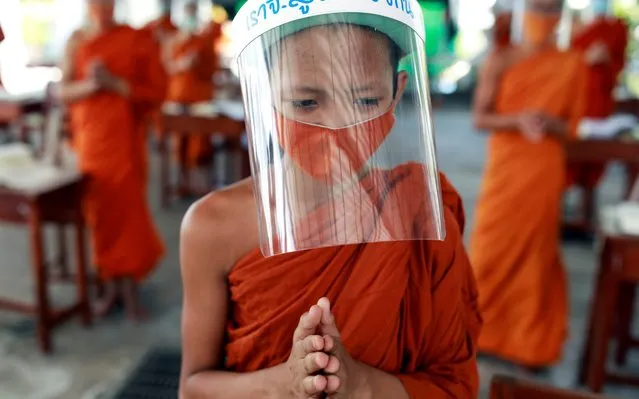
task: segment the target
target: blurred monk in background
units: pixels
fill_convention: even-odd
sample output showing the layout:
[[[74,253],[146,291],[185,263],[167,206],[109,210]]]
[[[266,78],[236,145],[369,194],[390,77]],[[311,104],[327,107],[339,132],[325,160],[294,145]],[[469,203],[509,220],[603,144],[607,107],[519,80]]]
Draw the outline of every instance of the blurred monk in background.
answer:
[[[604,119],[610,117],[615,110],[615,103],[613,92],[617,84],[619,75],[624,67],[626,56],[626,49],[628,42],[628,29],[624,22],[619,19],[602,14],[589,24],[576,23],[572,44],[575,49],[581,51],[588,66],[588,72],[589,90],[587,94],[588,99],[585,117],[593,119]],[[594,191],[605,171],[605,165],[588,163],[568,164],[567,186],[576,185],[584,188],[583,204],[587,217],[591,217],[594,207]]]
[[[153,270],[164,253],[164,248],[153,222],[146,197],[147,167],[145,140],[145,122],[150,111],[156,108],[165,96],[166,79],[156,45],[150,36],[113,21],[114,0],[87,0],[90,24],[74,33],[68,42],[62,67],[63,75],[61,93],[63,100],[69,105],[73,134],[73,145],[78,154],[81,169],[88,179],[84,204],[85,216],[92,234],[93,261],[97,265],[100,277],[106,282],[106,293],[96,310],[99,315],[103,315],[122,299],[130,317],[141,318],[145,313],[140,303],[137,290],[139,285]]]
[[[561,200],[565,185],[565,160],[563,142],[572,138],[586,109],[587,77],[583,57],[577,52],[561,52],[556,47],[555,33],[562,10],[562,0],[528,0],[524,20],[523,43],[519,45],[496,46],[489,55],[480,73],[474,104],[474,122],[477,129],[490,131],[487,161],[476,213],[476,224],[471,238],[469,254],[477,279],[481,312],[485,323],[479,339],[479,351],[496,356],[533,369],[548,366],[560,359],[567,332],[567,289],[559,242]]]
[[[216,59],[212,50],[211,35],[200,31],[197,2],[189,1],[185,6],[185,17],[180,26],[180,30],[166,44],[163,56],[165,67],[170,76],[167,100],[184,105],[210,101],[214,95],[213,75],[216,68]],[[210,165],[213,152],[213,148],[210,136],[204,134],[181,137],[177,145],[177,154],[183,173],[190,173],[192,170]],[[206,181],[200,183],[206,187]]]
[[[143,29],[151,31],[158,42],[163,43],[170,39],[179,30],[172,21],[172,14],[171,12],[172,0],[158,0],[160,5],[161,16],[145,25]]]

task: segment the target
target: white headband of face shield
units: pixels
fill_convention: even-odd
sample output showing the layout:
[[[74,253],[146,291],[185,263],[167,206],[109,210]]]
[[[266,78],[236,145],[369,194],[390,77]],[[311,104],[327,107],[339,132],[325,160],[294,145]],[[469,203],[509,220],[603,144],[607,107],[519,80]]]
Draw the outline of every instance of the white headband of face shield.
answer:
[[[344,13],[360,13],[376,15],[389,18],[404,24],[412,29],[423,41],[425,37],[425,29],[423,15],[419,3],[415,0],[249,0],[242,7],[233,21],[233,37],[235,42],[235,57],[239,56],[249,43],[270,30],[294,21],[315,16]]]

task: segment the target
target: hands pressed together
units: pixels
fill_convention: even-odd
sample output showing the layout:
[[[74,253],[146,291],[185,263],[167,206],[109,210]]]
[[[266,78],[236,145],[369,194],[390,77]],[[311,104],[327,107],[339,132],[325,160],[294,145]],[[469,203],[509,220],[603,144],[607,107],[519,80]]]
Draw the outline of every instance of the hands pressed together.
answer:
[[[124,80],[111,73],[101,60],[93,60],[89,66],[88,77],[88,81],[94,91],[105,90],[115,92],[124,95],[128,94],[128,85]]]
[[[366,397],[367,389],[366,366],[352,359],[343,346],[328,299],[322,298],[305,313],[301,317],[293,339],[292,349],[289,359],[283,366],[284,377],[278,397],[291,398],[355,398]]]
[[[542,140],[544,136],[549,135],[562,138],[567,132],[565,123],[559,119],[539,111],[529,111],[518,114],[517,121],[518,129],[524,137],[533,142],[538,142]]]

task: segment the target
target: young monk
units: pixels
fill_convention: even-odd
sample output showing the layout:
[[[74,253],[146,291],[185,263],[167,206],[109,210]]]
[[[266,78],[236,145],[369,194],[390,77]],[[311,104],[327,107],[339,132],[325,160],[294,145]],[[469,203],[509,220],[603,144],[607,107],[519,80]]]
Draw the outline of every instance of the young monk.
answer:
[[[602,119],[610,117],[614,113],[615,103],[612,93],[617,84],[617,79],[624,66],[626,58],[626,49],[628,42],[628,31],[623,21],[603,15],[588,24],[577,24],[572,44],[573,48],[581,51],[588,66],[588,76],[589,86],[587,108],[585,117],[595,119]],[[588,215],[592,213],[594,206],[594,190],[599,182],[605,170],[605,165],[580,163],[568,166],[567,185],[575,184],[584,188],[584,206]]]
[[[563,143],[575,134],[576,126],[585,111],[586,76],[581,54],[574,52],[560,52],[555,45],[554,35],[562,9],[562,0],[529,0],[524,18],[523,44],[494,48],[489,55],[480,74],[475,95],[474,118],[476,128],[492,132],[488,144],[488,158],[476,212],[476,225],[471,238],[469,254],[476,275],[480,297],[480,308],[485,323],[479,341],[479,350],[530,368],[549,366],[559,359],[567,330],[567,299],[565,274],[561,260],[559,236],[560,209],[565,173]]]
[[[402,398],[476,398],[478,387],[474,345],[481,322],[475,306],[476,295],[472,273],[462,244],[463,212],[459,195],[442,175],[441,182],[447,233],[445,241],[405,241],[366,243],[357,240],[357,225],[373,234],[396,236],[397,231],[419,229],[428,212],[427,199],[419,195],[423,164],[405,163],[387,171],[362,167],[394,125],[394,112],[407,84],[408,74],[397,71],[399,59],[397,47],[385,33],[353,23],[325,23],[284,35],[265,56],[271,60],[267,80],[273,84],[274,111],[278,114],[278,140],[295,176],[282,176],[292,184],[338,187],[345,189],[345,209],[334,211],[345,218],[346,224],[326,218],[321,204],[299,220],[305,228],[309,219],[322,218],[315,231],[306,231],[298,243],[322,242],[323,235],[334,228],[360,244],[329,246],[264,258],[259,250],[258,220],[262,217],[255,200],[254,183],[251,178],[199,200],[184,218],[181,236],[181,261],[184,289],[183,332],[183,361],[180,392],[182,398],[319,398],[323,397]],[[334,137],[324,126],[357,126],[361,136],[351,137],[353,130],[343,129]],[[317,161],[309,161],[301,152],[309,144]],[[413,204],[399,204],[397,199],[412,194]],[[354,186],[342,185],[339,179],[356,179]],[[286,119],[294,109],[297,120]],[[322,156],[318,142],[327,149]],[[358,194],[354,201],[348,189]]]
[[[81,171],[87,176],[84,208],[86,219],[92,234],[93,261],[97,265],[100,277],[106,282],[106,295],[96,310],[99,315],[105,314],[120,299],[124,300],[129,315],[133,318],[144,317],[137,293],[138,284],[148,276],[163,255],[164,247],[155,229],[146,198],[147,171],[144,130],[149,111],[155,108],[164,97],[166,89],[162,65],[151,37],[127,26],[117,25],[113,20],[114,0],[87,0],[90,22],[88,26],[75,32],[68,42],[62,67],[63,73],[61,92],[63,100],[69,105],[75,148],[78,154]]]
[[[211,50],[212,44],[211,39],[208,34],[199,33],[198,9],[197,3],[192,1],[185,4],[185,17],[179,31],[166,44],[163,56],[165,67],[170,76],[167,100],[171,102],[187,105],[212,100],[214,93],[213,76],[216,65],[216,60]],[[182,163],[182,169],[184,173],[189,173],[192,169],[210,164],[213,148],[208,135],[197,135],[199,136],[182,137],[178,145],[178,158]],[[207,183],[202,181],[202,185]]]

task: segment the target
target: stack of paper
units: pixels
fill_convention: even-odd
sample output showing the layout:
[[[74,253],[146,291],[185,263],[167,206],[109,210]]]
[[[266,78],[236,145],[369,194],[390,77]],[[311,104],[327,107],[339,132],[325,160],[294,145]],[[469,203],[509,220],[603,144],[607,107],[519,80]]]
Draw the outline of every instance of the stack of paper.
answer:
[[[619,227],[621,233],[627,235],[634,235],[639,236],[639,203],[635,202],[626,202],[617,206],[616,209],[617,223]]]
[[[622,114],[620,115],[615,115],[606,119],[592,119],[586,118],[582,120],[578,129],[578,134],[581,139],[611,139],[626,131],[631,131],[636,127],[639,122],[635,116]]]

